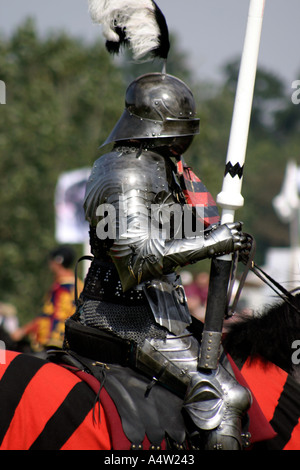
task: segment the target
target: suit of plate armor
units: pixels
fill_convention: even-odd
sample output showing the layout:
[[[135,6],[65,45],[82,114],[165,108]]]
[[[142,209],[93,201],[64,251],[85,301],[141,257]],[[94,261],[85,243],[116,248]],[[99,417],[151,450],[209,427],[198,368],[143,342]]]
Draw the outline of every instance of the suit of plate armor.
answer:
[[[85,202],[86,217],[90,225],[90,241],[93,259],[76,314],[66,325],[66,343],[68,348],[73,348],[72,324],[95,329],[103,334],[96,353],[98,361],[131,367],[151,379],[149,391],[157,382],[183,399],[182,411],[197,432],[206,434],[204,448],[241,449],[241,421],[250,403],[249,392],[237,383],[227,363],[221,361],[216,371],[199,371],[198,362],[200,340],[191,333],[192,320],[187,306],[185,294],[176,268],[210,257],[243,249],[243,235],[238,224],[220,226],[186,237],[183,222],[185,201],[176,176],[176,168],[172,157],[185,151],[198,131],[199,122],[195,117],[194,96],[183,82],[172,76],[160,74],[147,74],[134,81],[127,89],[125,111],[105,143],[116,143],[112,151],[101,156],[95,163],[87,186]]]

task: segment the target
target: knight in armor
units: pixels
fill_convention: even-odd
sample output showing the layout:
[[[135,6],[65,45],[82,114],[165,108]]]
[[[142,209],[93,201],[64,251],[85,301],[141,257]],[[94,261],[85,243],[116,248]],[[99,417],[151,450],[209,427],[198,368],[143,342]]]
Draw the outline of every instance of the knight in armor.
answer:
[[[168,439],[169,447],[173,444],[206,449],[241,449],[244,419],[251,400],[250,393],[237,382],[223,354],[216,371],[201,370],[198,365],[201,334],[194,330],[178,268],[209,258],[245,249],[246,240],[239,223],[225,225],[215,224],[196,233],[189,231],[186,220],[186,201],[178,173],[177,164],[199,130],[199,120],[196,116],[195,102],[191,90],[179,79],[165,73],[151,73],[139,77],[130,84],[126,92],[124,112],[104,144],[113,144],[112,150],[99,158],[94,164],[87,186],[84,205],[86,217],[90,226],[90,244],[93,257],[78,304],[76,313],[66,322],[65,349],[69,354],[83,358],[97,377],[97,370],[90,365],[100,364],[106,371],[104,385],[117,406],[125,432],[133,447],[140,446],[146,432],[150,442],[158,448],[162,439]],[[192,221],[197,227],[197,212],[192,212]]]

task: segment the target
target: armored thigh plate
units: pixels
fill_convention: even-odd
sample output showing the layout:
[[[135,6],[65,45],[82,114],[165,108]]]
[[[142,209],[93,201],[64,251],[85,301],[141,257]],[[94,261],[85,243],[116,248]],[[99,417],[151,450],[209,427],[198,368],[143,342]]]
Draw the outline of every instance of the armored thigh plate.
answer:
[[[225,359],[219,364],[217,369],[209,371],[205,370],[198,370],[198,364],[199,344],[193,336],[187,334],[179,336],[169,335],[164,340],[158,339],[147,341],[137,354],[136,366],[147,375],[152,371],[153,377],[153,386],[157,381],[179,395],[184,396],[183,409],[190,418],[195,428],[195,432],[200,435],[206,449],[240,450],[244,445],[242,438],[242,421],[251,403],[251,395],[249,390],[239,384],[236,380],[229,364],[224,363]],[[205,436],[203,440],[203,431]]]

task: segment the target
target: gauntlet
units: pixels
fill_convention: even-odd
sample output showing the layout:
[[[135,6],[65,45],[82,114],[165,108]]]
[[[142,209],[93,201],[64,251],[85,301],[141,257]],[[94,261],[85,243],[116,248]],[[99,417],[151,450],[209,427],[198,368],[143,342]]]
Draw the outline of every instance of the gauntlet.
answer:
[[[164,267],[181,266],[198,261],[202,259],[232,253],[232,252],[242,250],[246,242],[246,237],[241,231],[241,222],[221,225],[214,228],[204,237],[197,237],[190,239],[174,240],[166,244],[166,252],[164,256]]]

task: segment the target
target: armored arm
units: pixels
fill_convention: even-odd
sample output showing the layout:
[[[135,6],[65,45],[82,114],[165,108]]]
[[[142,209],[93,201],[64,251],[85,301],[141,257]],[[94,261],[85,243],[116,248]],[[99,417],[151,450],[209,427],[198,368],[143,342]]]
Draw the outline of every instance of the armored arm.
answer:
[[[202,259],[217,256],[234,252],[243,248],[243,244],[246,239],[241,230],[241,223],[233,223],[231,224],[226,224],[214,227],[202,236],[197,236],[191,239],[174,240],[166,243],[166,251],[164,257],[164,268],[179,266],[182,266],[193,263]]]
[[[96,162],[89,182],[87,186],[87,195],[85,205],[87,218],[91,225],[96,225],[99,220],[99,208],[104,205],[113,209],[109,215],[110,219],[109,225],[114,229],[108,253],[113,260],[119,274],[122,285],[124,291],[147,280],[160,279],[163,275],[173,271],[177,267],[193,263],[205,258],[241,249],[243,245],[243,236],[240,231],[240,224],[234,224],[215,227],[207,232],[203,232],[193,237],[186,238],[183,233],[178,232],[183,215],[183,207],[175,197],[173,189],[168,178],[168,174],[164,157],[149,151],[143,153],[137,158],[135,153],[124,154],[115,152],[103,157]],[[101,235],[97,230],[97,234],[100,239]]]
[[[172,240],[168,240],[148,238],[146,234],[143,230],[139,234],[135,229],[137,221],[133,219],[131,226],[126,235],[130,234],[129,238],[123,237],[115,241],[111,249],[111,255],[118,269],[124,290],[151,278],[159,278],[164,274],[174,270],[176,268],[191,264],[203,259],[232,252],[243,248],[244,237],[240,230],[240,224],[236,223],[228,225],[222,225],[209,231],[205,236],[196,236],[193,238],[185,238]]]
[[[118,270],[122,284],[124,290],[151,279],[158,279],[163,275],[172,271],[176,268],[191,264],[203,259],[233,252],[242,249],[246,238],[241,232],[241,223],[235,223],[226,225],[216,226],[209,230],[188,238],[182,236],[170,239],[170,228],[168,224],[171,218],[171,213],[175,206],[178,214],[182,208],[175,204],[171,196],[162,191],[149,199],[150,194],[144,191],[130,190],[126,195],[126,219],[123,233],[118,220],[121,220],[120,207],[117,211],[117,230],[120,236],[115,239],[110,250],[110,254]],[[157,219],[154,209],[158,200],[160,201],[159,208],[165,222],[158,227],[152,220]],[[183,217],[181,212],[178,217]],[[173,226],[173,232],[177,230]]]

